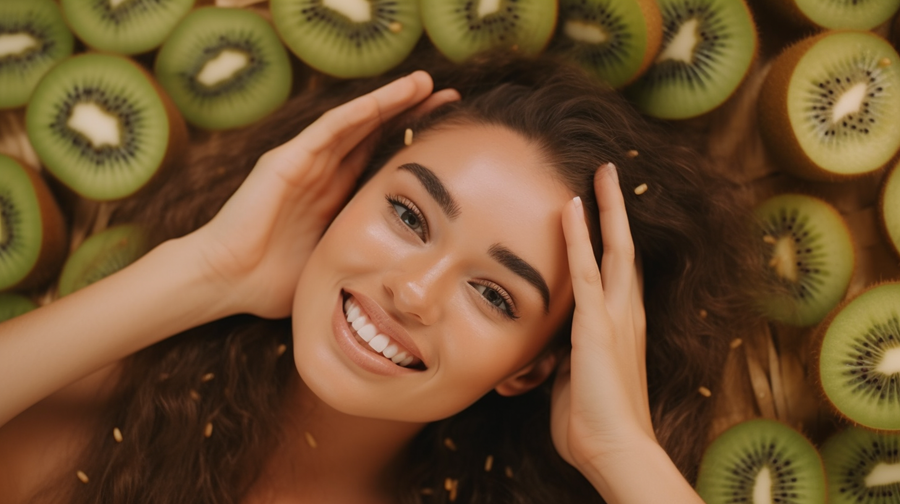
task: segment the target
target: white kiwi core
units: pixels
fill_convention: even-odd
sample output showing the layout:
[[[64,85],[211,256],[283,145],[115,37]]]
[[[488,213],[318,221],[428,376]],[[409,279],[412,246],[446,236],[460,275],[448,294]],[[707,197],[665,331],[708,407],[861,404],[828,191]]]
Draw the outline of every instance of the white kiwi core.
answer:
[[[207,61],[197,75],[196,79],[202,84],[206,86],[211,87],[232,78],[238,72],[249,64],[249,58],[247,54],[242,51],[230,49],[224,49],[217,56]]]
[[[865,478],[865,483],[867,487],[881,486],[900,482],[900,463],[889,464],[885,463],[878,463]]]
[[[764,466],[757,474],[754,484],[753,493],[753,504],[772,504],[772,482],[771,473],[768,466]]]
[[[832,110],[832,123],[839,123],[845,116],[859,112],[866,95],[867,87],[867,83],[857,83],[848,90],[843,93],[837,101]]]
[[[900,373],[900,347],[897,347],[886,350],[883,356],[876,367],[875,370],[889,376],[890,374]]]
[[[769,265],[774,268],[779,277],[794,282],[798,281],[799,273],[796,265],[797,259],[796,248],[793,240],[790,235],[784,235],[777,239],[774,245],[774,249],[772,255]]]
[[[478,3],[477,13],[479,18],[483,18],[488,15],[492,14],[496,12],[500,9],[500,0],[480,0]]]
[[[126,2],[128,0],[109,0],[110,7],[114,9],[118,7],[122,4]]]
[[[599,44],[605,42],[609,37],[607,33],[599,26],[595,24],[576,20],[570,20],[565,23],[564,30],[565,35],[574,40],[592,44]]]
[[[0,58],[18,54],[22,54],[29,50],[33,49],[39,46],[39,41],[32,36],[26,33],[11,33],[0,35]]]
[[[345,16],[353,22],[362,23],[372,21],[371,4],[366,0],[323,0],[322,4],[326,7],[335,11]]]
[[[657,63],[670,60],[692,63],[694,54],[694,49],[700,41],[698,34],[698,27],[700,22],[697,18],[692,18],[681,25],[675,35],[659,55],[656,61]]]
[[[96,149],[106,145],[117,146],[121,143],[119,123],[118,117],[107,112],[94,102],[80,102],[74,106],[66,126],[87,138]]]

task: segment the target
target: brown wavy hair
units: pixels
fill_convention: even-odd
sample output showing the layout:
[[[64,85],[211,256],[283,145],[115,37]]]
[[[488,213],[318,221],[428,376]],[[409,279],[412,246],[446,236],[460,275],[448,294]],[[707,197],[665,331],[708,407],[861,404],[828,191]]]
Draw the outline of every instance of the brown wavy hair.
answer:
[[[453,87],[461,92],[463,101],[444,107],[414,126],[419,133],[446,125],[485,124],[505,126],[535,143],[553,160],[558,178],[583,199],[600,259],[597,205],[591,185],[596,168],[607,161],[617,165],[635,245],[643,263],[647,320],[647,370],[652,418],[658,439],[687,479],[693,482],[710,429],[713,401],[696,392],[701,385],[716,389],[730,342],[758,322],[751,300],[759,288],[761,244],[750,231],[750,215],[741,192],[689,148],[678,144],[671,126],[642,118],[626,101],[573,66],[548,57],[531,60],[489,56],[462,66],[450,65],[421,47],[417,57],[383,77],[357,81],[338,81],[317,75],[306,83],[307,89],[265,120],[247,128],[208,138],[162,184],[122,203],[114,217],[114,222],[139,222],[151,231],[154,243],[187,234],[210,220],[245,178],[261,154],[291,138],[327,110],[418,67],[430,71],[438,88]],[[78,465],[91,477],[89,485],[62,484],[58,489],[72,503],[237,503],[243,498],[281,435],[280,417],[290,381],[297,378],[291,357],[291,329],[289,320],[271,321],[241,314],[175,335],[126,359],[117,392]],[[468,503],[579,503],[604,502],[586,480],[556,454],[550,438],[549,415],[551,377],[539,388],[517,397],[502,397],[492,392],[459,414],[428,425],[408,447],[397,480],[396,501],[405,504],[450,502],[452,495],[443,488],[447,477],[457,481],[455,500]],[[366,173],[374,173],[402,146],[402,124],[389,124]],[[561,328],[547,352],[567,349],[569,324]],[[125,439],[117,444],[108,433],[119,426]],[[208,422],[215,423],[212,437],[203,436]],[[647,183],[647,191],[639,195],[633,189]],[[490,471],[484,468],[489,455],[494,463]]]

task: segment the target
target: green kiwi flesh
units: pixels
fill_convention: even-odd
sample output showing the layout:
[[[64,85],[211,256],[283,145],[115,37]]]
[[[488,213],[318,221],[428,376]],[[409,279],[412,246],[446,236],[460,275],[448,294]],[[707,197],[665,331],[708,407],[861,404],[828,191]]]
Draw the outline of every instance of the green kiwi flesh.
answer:
[[[872,429],[887,430],[900,430],[900,309],[900,283],[885,283],[869,289],[843,306],[824,327],[818,362],[818,377],[826,398],[839,413],[855,423]]]
[[[8,320],[28,312],[39,307],[31,299],[21,295],[5,293],[0,293],[0,322]]]
[[[749,10],[742,0],[659,0],[663,23],[663,37],[662,48],[654,63],[640,79],[626,89],[626,94],[640,110],[651,116],[668,119],[683,119],[698,116],[715,109],[731,96],[744,79],[756,54],[757,42],[756,29]]]
[[[0,154],[0,291],[16,289],[21,290],[37,287],[50,280],[58,271],[65,256],[66,234],[61,213],[45,184],[33,170],[24,167],[14,159]]]
[[[541,52],[547,44],[555,29],[558,12],[557,1],[547,0],[484,0],[477,2],[466,0],[423,0],[421,5],[423,22],[428,36],[441,53],[453,62],[463,62],[475,54],[495,48],[509,48],[527,55],[535,55]]]
[[[558,34],[554,43],[555,49],[569,54],[584,67],[608,83],[612,87],[619,88],[631,82],[646,70],[658,51],[662,35],[661,17],[654,1],[638,0],[561,0],[560,7]],[[646,15],[645,9],[655,11],[651,19]]]
[[[122,225],[109,228],[87,239],[67,259],[60,276],[58,290],[61,297],[76,291],[104,278],[122,269],[135,261],[147,252],[146,238],[140,228],[134,225]]]
[[[201,128],[217,130],[247,125],[269,114],[285,102],[290,92],[292,79],[290,62],[286,51],[271,25],[258,14],[247,10],[208,7],[192,11],[178,26],[160,49],[155,65],[156,77],[188,122]]]
[[[807,39],[788,49],[777,58],[761,90],[759,106],[761,133],[775,159],[784,169],[804,178],[830,180],[872,172],[884,166],[900,148],[900,57],[887,41],[871,32],[829,32]]]
[[[78,37],[90,47],[106,52],[129,55],[147,52],[159,46],[193,5],[196,0],[60,0],[64,15],[69,25]]]
[[[20,107],[26,104],[39,80],[57,62],[72,54],[75,39],[65,23],[57,5],[51,0],[3,0],[0,4],[0,91],[0,109]]]
[[[900,7],[900,0],[779,0],[785,8],[793,9],[809,23],[828,29],[846,29],[869,30],[888,20]]]
[[[900,504],[900,434],[878,433],[857,427],[850,427],[828,439],[821,448],[828,484],[828,504]]]
[[[28,136],[42,162],[53,175],[83,197],[99,201],[119,199],[132,194],[145,185],[162,166],[170,146],[170,131],[173,127],[162,98],[145,72],[128,59],[112,55],[86,54],[69,58],[53,68],[39,84],[26,111],[26,124]]]
[[[762,300],[763,311],[770,318],[793,326],[808,326],[819,322],[842,300],[848,288],[855,264],[854,246],[850,233],[841,215],[830,205],[821,199],[799,194],[782,194],[764,201],[754,210],[768,251],[767,262],[770,268],[771,280],[783,290]]]
[[[893,167],[884,179],[880,196],[879,207],[880,221],[887,241],[891,246],[896,254],[900,255],[900,167],[900,162]]]
[[[418,0],[270,0],[270,7],[276,30],[290,50],[308,65],[327,74],[343,78],[352,78],[378,75],[396,66],[409,55],[423,32]]]
[[[788,426],[774,420],[754,419],[731,427],[714,440],[706,450],[702,458],[697,481],[696,490],[706,504],[773,504],[821,504],[825,502],[825,476],[822,462],[814,446],[801,434]]]

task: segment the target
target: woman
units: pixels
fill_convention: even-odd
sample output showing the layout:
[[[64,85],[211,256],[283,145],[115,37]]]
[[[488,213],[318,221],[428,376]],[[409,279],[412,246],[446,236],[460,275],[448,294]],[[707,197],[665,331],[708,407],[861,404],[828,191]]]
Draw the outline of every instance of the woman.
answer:
[[[161,244],[131,267],[61,300],[0,326],[0,383],[16,383],[0,391],[0,487],[9,501],[132,502],[673,502],[701,502],[690,486],[708,430],[711,403],[695,390],[716,381],[728,343],[752,318],[732,284],[752,278],[754,241],[743,236],[744,216],[730,187],[700,170],[691,152],[668,145],[663,129],[646,123],[611,92],[600,90],[576,69],[551,61],[488,61],[430,71],[443,90],[434,94],[431,76],[415,72],[343,105],[337,105],[373,82],[342,84],[302,96],[267,121],[218,144],[215,155],[195,157],[163,187],[125,204],[117,219],[146,223]]]

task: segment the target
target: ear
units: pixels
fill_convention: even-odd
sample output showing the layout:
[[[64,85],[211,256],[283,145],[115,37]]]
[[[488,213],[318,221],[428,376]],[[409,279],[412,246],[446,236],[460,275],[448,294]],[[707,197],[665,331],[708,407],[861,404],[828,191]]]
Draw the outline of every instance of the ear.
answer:
[[[503,396],[515,396],[529,391],[543,383],[556,367],[558,357],[552,352],[547,352],[536,359],[518,371],[513,375],[507,378],[495,387],[496,392]]]

